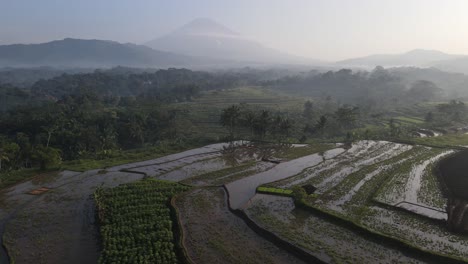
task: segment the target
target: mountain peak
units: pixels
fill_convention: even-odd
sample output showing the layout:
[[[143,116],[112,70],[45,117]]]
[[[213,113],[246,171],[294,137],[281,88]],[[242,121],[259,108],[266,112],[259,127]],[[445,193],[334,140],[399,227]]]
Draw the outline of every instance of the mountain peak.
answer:
[[[223,61],[232,61],[252,64],[261,63],[290,63],[303,62],[304,59],[292,56],[264,46],[256,41],[243,36],[224,26],[208,18],[197,18],[170,33],[146,42],[146,46],[159,50],[180,54],[199,57],[212,58]]]
[[[238,33],[211,19],[207,18],[197,18],[184,25],[180,28],[172,33],[178,35],[232,35],[239,35]]]

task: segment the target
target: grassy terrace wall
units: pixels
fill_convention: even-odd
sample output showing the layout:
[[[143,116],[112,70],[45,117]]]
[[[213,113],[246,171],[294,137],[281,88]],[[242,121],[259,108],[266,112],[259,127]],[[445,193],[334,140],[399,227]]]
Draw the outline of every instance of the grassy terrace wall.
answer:
[[[178,247],[178,232],[174,211],[170,207],[170,198],[179,193],[189,188],[176,183],[147,179],[140,181],[123,185],[110,189],[97,189],[94,195],[100,226],[100,232],[102,240],[102,252],[98,263],[185,263],[186,261],[181,251]]]
[[[291,197],[293,192],[292,190],[278,188],[270,187],[259,186],[257,189],[257,192],[260,193],[276,195],[281,196]]]

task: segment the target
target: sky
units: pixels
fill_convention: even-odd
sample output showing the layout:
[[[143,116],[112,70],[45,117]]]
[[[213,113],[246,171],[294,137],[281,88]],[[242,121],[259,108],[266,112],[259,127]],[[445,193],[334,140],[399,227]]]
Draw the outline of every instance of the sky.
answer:
[[[296,55],[330,61],[376,54],[404,52],[415,49],[432,49],[455,54],[468,54],[468,1],[463,0],[258,0],[0,0],[0,44],[25,43],[39,43],[69,37],[91,39],[102,39],[141,44],[172,31],[196,18],[203,17],[210,18],[247,37],[252,38],[269,47],[277,49]]]

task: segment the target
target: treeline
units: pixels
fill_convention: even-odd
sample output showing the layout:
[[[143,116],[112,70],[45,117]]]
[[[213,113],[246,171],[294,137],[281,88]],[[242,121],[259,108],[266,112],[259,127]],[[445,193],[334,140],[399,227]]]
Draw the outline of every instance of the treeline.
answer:
[[[164,110],[159,102],[142,97],[125,97],[101,98],[88,90],[80,93],[66,96],[55,102],[47,102],[40,106],[22,106],[1,115],[0,120],[0,147],[3,163],[2,169],[15,169],[39,166],[43,168],[59,164],[60,159],[71,160],[85,157],[99,159],[111,155],[113,151],[157,144],[162,139],[176,139],[178,135],[175,122],[177,115],[177,111]]]
[[[11,84],[0,84],[0,94],[1,104],[0,111],[5,111],[22,104],[36,104],[45,101],[59,101],[65,96],[82,94],[83,91],[90,92],[101,99],[112,100],[121,97],[141,97],[162,102],[177,102],[190,100],[202,90],[225,89],[251,84],[257,84],[259,76],[242,72],[229,71],[213,73],[183,69],[170,69],[153,71],[120,67],[107,70],[97,70],[91,73],[70,74],[66,73],[50,79],[42,79],[36,82],[29,87],[18,87]]]
[[[444,128],[449,128],[455,125],[458,128],[462,127],[466,128],[466,124],[468,121],[468,109],[464,103],[460,101],[456,100],[451,100],[450,102],[438,104],[433,111],[428,112],[425,117],[425,121],[430,124],[437,127]]]
[[[438,100],[444,98],[445,94],[443,90],[438,87],[431,81],[419,80],[408,83],[397,75],[381,67],[376,67],[373,71],[369,72],[363,71],[354,72],[348,69],[344,69],[337,71],[330,71],[323,73],[312,71],[309,74],[285,77],[277,80],[265,82],[269,87],[298,94],[319,98],[324,98],[331,97],[341,103],[354,104],[360,104],[363,109],[388,109],[412,103],[425,101]]]
[[[96,71],[92,73],[70,75],[66,74],[47,80],[41,80],[35,83],[31,88],[31,93],[40,97],[47,97],[55,99],[59,99],[66,95],[71,95],[79,93],[84,89],[91,91],[100,97],[114,97],[121,96],[126,97],[130,96],[151,97],[159,100],[172,101],[189,99],[200,90],[208,90],[218,88],[228,88],[234,85],[232,81],[223,79],[205,72],[198,72],[182,69],[169,69],[167,70],[160,70],[153,73],[125,74],[112,74],[112,72]]]
[[[312,138],[355,137],[355,135],[349,133],[359,126],[362,117],[358,107],[346,105],[340,106],[329,104],[325,110],[322,106],[316,106],[310,101],[306,101],[303,107],[303,112],[299,114],[298,113],[276,112],[269,109],[264,109],[250,106],[246,104],[233,105],[224,109],[220,116],[220,124],[225,127],[229,134],[229,139],[244,139],[276,141],[281,143],[290,140],[295,142],[299,141],[303,142]]]
[[[28,88],[36,82],[42,79],[50,79],[61,75],[66,73],[69,74],[74,74],[88,72],[92,72],[92,69],[73,68],[67,69],[60,69],[49,67],[35,67],[33,68],[0,68],[0,84],[9,84],[9,85],[21,88]]]
[[[177,121],[180,111],[165,107],[168,103],[189,101],[201,91],[205,90],[231,88],[252,81],[253,76],[243,79],[244,73],[211,73],[177,69],[160,70],[152,73],[135,71],[127,71],[123,67],[110,70],[101,70],[90,73],[70,75],[66,74],[47,80],[39,80],[29,90],[7,85],[0,86],[0,98],[3,103],[0,118],[0,170],[15,170],[21,168],[39,167],[43,169],[56,166],[63,160],[72,160],[84,158],[101,159],[108,157],[123,149],[129,149],[156,145],[163,141],[177,142],[184,139],[185,133]]]

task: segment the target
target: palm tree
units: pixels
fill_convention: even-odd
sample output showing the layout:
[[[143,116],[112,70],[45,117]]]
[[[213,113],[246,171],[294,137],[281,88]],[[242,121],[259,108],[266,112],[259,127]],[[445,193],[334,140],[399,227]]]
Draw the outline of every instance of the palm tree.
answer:
[[[284,118],[281,123],[280,126],[280,134],[284,137],[286,138],[290,136],[289,135],[291,129],[293,125],[291,120],[288,118]]]
[[[0,148],[0,172],[2,168],[2,160],[10,161],[9,160],[9,159],[6,152],[5,152],[3,148]]]
[[[262,111],[256,120],[255,125],[255,133],[259,135],[260,139],[263,139],[265,136],[271,124],[271,115],[269,111],[267,110],[262,110]]]
[[[340,126],[346,128],[352,127],[355,123],[357,119],[357,114],[358,108],[354,107],[355,108],[345,107],[340,107],[335,113],[336,120],[338,121]]]
[[[224,109],[221,115],[220,121],[223,127],[228,127],[229,134],[231,139],[234,139],[234,135],[235,129],[237,126],[239,122],[241,113],[239,106],[235,105],[233,105],[229,107],[225,109]]]
[[[250,137],[253,137],[255,124],[256,118],[255,113],[249,110],[243,114],[243,120],[244,126],[248,127],[250,132]]]
[[[326,116],[322,115],[318,121],[317,122],[315,126],[316,130],[321,132],[323,136],[323,134],[324,130],[328,122]]]

